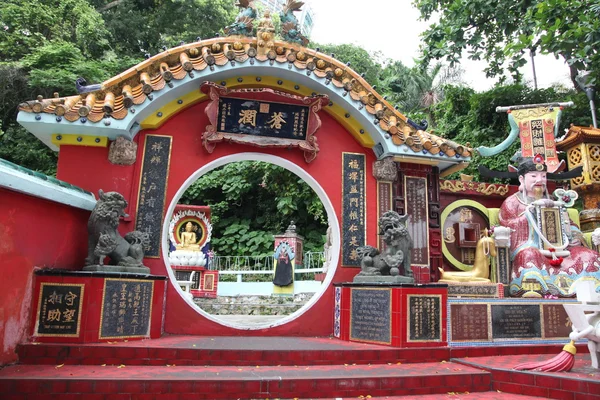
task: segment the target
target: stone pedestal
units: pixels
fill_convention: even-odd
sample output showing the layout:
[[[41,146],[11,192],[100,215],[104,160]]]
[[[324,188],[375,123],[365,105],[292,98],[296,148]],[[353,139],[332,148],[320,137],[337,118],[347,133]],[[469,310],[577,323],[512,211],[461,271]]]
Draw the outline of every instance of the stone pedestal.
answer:
[[[35,272],[32,321],[32,340],[38,342],[73,343],[90,343],[107,341],[158,338],[162,335],[163,312],[165,299],[166,277],[162,276],[99,272],[62,271],[57,270],[40,270]]]
[[[416,284],[376,284],[344,283],[335,285],[334,336],[344,340],[385,345],[396,347],[447,347],[447,285],[443,284],[420,285]]]
[[[537,344],[564,343],[569,340],[571,325],[563,304],[576,303],[571,300],[557,300],[541,299],[537,300],[505,299],[458,299],[452,298],[448,300],[449,311],[449,339],[450,346],[491,346],[528,343]]]
[[[197,266],[179,266],[171,265],[177,281],[188,281],[190,276],[195,270],[194,281],[190,288],[190,294],[195,298],[216,298],[219,279],[218,271],[214,270],[207,270],[203,267]]]

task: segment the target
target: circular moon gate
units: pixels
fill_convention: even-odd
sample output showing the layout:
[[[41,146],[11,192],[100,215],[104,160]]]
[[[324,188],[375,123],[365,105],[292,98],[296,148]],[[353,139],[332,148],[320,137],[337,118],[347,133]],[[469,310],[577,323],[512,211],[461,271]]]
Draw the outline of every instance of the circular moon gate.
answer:
[[[332,229],[332,259],[325,279],[320,288],[305,305],[295,312],[278,320],[250,326],[237,324],[224,321],[206,312],[199,307],[190,299],[183,295],[182,289],[177,285],[174,273],[172,268],[166,268],[171,281],[185,301],[201,315],[215,322],[228,327],[247,330],[257,330],[282,325],[295,319],[306,312],[319,300],[331,283],[339,261],[340,247],[340,229],[338,220],[333,206],[325,191],[317,181],[301,167],[290,161],[277,156],[260,153],[238,153],[225,156],[208,163],[197,170],[184,182],[174,196],[165,214],[165,219],[163,223],[162,240],[162,252],[165,265],[170,266],[168,255],[169,220],[174,211],[178,201],[187,189],[201,176],[221,166],[238,161],[260,161],[274,164],[291,171],[306,182],[318,196],[326,211],[329,225]]]

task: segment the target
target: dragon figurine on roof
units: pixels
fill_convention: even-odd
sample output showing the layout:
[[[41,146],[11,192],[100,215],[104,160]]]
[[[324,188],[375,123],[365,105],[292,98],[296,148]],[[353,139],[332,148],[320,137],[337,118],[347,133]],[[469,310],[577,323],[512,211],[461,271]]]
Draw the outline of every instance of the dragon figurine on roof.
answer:
[[[297,19],[294,14],[295,11],[301,11],[301,7],[304,5],[304,1],[287,0],[282,13],[280,14],[281,24],[281,34],[283,39],[288,42],[297,43],[303,46],[307,46],[309,41],[305,36],[301,34],[301,30]]]
[[[235,22],[224,29],[225,34],[229,36],[236,35],[253,36],[253,23],[257,16],[257,11],[253,0],[238,0],[235,5],[240,8],[240,12],[236,18]]]

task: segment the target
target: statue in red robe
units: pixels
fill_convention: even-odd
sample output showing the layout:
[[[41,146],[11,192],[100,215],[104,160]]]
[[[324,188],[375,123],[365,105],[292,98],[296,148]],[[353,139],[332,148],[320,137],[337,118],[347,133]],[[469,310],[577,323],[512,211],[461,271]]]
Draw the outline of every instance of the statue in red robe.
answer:
[[[534,158],[522,159],[518,168],[519,180],[521,185],[519,191],[507,198],[501,206],[499,218],[501,225],[512,229],[511,242],[512,278],[518,278],[529,269],[534,268],[545,271],[551,276],[564,272],[569,275],[578,275],[584,272],[598,272],[600,265],[600,255],[596,252],[587,248],[582,245],[581,235],[577,227],[569,220],[571,227],[559,226],[558,229],[566,229],[565,243],[557,249],[547,245],[544,252],[540,245],[546,239],[543,232],[533,225],[537,225],[535,206],[548,207],[554,207],[562,205],[560,201],[554,201],[549,198],[546,187],[546,168],[543,162],[534,162]]]

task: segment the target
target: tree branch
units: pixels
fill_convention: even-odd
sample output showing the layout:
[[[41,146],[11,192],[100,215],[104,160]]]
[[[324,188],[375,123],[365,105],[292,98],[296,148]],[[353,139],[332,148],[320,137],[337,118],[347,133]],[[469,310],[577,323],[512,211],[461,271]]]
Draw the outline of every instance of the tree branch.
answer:
[[[97,9],[98,12],[101,13],[110,9],[120,4],[126,0],[115,0]]]

